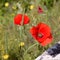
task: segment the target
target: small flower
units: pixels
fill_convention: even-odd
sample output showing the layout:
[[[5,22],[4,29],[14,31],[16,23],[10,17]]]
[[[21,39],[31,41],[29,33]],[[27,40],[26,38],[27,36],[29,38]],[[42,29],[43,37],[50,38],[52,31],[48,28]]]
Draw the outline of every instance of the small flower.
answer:
[[[21,47],[25,45],[25,43],[24,42],[20,42],[19,46],[21,46]]]
[[[38,13],[43,13],[43,9],[39,6],[38,7]]]
[[[21,25],[23,20],[23,24],[27,24],[28,24],[30,20],[28,16],[24,14],[24,17],[23,14],[17,14],[14,18],[14,24],[19,25]]]
[[[48,44],[52,42],[52,37],[51,30],[49,26],[43,23],[39,23],[38,25],[33,27],[30,29],[30,33],[32,34],[33,38],[35,38],[42,46],[46,46]]]
[[[8,59],[9,57],[8,53],[7,55],[6,53],[4,56],[3,54],[3,59]]]
[[[9,5],[9,3],[7,1],[5,4],[5,7],[8,7]]]
[[[34,7],[34,5],[31,5],[30,7],[31,11]]]

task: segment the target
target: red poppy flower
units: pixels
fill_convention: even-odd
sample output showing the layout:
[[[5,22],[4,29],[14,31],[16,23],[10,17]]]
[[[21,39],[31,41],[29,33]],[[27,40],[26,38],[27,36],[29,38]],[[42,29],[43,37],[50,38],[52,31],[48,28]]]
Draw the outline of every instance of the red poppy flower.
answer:
[[[43,13],[43,10],[39,5],[38,9],[38,13]]]
[[[23,23],[24,24],[28,24],[30,19],[29,18],[27,15],[24,15],[24,17],[23,16],[22,14],[17,14],[14,18],[14,24],[19,25],[21,25],[22,21],[22,18],[24,18]]]
[[[51,30],[49,26],[43,23],[40,23],[36,26],[31,28],[30,31],[30,32],[35,39],[43,46],[45,46],[50,43],[52,42],[52,37]]]

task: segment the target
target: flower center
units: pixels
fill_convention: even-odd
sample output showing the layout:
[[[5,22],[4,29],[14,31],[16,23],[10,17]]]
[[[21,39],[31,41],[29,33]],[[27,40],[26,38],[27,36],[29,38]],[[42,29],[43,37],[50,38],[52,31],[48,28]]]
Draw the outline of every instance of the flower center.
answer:
[[[41,39],[43,36],[40,32],[38,35]]]

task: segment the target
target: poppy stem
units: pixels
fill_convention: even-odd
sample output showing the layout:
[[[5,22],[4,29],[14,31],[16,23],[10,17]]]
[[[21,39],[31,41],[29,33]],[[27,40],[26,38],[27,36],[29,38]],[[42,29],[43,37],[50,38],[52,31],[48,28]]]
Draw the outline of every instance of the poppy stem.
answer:
[[[8,41],[7,36],[7,32],[5,32],[5,39],[4,37],[5,41],[5,53],[8,53],[8,50],[7,52],[8,48]]]
[[[33,47],[39,43],[36,43],[32,45],[25,51],[24,55]]]
[[[24,21],[24,20],[25,8],[23,13],[21,25],[23,25]]]

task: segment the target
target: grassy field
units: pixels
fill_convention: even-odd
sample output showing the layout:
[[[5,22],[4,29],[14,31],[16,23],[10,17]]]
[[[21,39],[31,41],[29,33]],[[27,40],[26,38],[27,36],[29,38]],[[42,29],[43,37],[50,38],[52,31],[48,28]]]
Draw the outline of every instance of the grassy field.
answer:
[[[46,0],[46,3],[45,0],[40,0],[42,1],[38,0],[39,1],[35,0],[34,1],[30,0],[26,1],[27,0],[11,1],[13,0],[9,1],[2,0],[1,2],[0,0],[0,60],[33,60],[41,54],[48,48],[55,44],[56,43],[60,40],[60,1],[55,2],[57,1],[55,0],[54,0],[52,4],[50,5],[49,6],[50,2],[48,4],[48,1]],[[39,22],[43,22],[47,24],[51,27],[52,35],[53,35],[53,39],[52,43],[44,47],[41,46],[31,35],[29,31],[32,26],[36,26]],[[29,24],[21,26],[19,25],[15,25],[14,22],[14,18],[16,14],[20,14],[18,13],[23,14],[27,14],[29,16],[30,20]],[[38,11],[38,6],[40,6],[42,8],[43,12],[41,13],[38,12],[37,9]],[[32,9],[31,7],[32,5]]]

